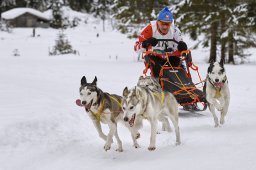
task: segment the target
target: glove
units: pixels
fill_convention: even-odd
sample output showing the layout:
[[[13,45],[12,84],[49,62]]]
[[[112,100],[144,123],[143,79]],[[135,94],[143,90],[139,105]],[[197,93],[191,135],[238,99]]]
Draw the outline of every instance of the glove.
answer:
[[[152,37],[147,40],[143,41],[142,46],[143,48],[147,48],[151,45],[152,46],[156,46],[158,42],[158,40],[156,38]]]
[[[181,41],[179,41],[178,45],[177,49],[178,47],[178,51],[183,51],[188,49],[187,46],[187,44],[185,42]]]

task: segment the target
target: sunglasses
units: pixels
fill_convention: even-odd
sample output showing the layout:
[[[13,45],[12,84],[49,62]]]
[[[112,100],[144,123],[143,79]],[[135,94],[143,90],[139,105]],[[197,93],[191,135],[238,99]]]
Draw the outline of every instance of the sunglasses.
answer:
[[[165,26],[170,26],[171,24],[171,22],[165,22],[159,21],[160,25]]]

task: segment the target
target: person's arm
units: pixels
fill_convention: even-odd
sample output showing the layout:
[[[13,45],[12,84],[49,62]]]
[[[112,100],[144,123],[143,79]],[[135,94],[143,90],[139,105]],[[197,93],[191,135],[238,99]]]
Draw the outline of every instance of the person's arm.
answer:
[[[174,30],[174,38],[177,42],[182,41],[183,41],[182,34],[178,27],[175,27]]]
[[[182,36],[180,31],[176,26],[176,32],[174,34],[174,39],[180,43],[178,45],[177,48],[180,52],[181,51],[186,50],[188,49],[187,44],[183,41]],[[186,59],[186,61],[189,67],[190,66],[192,65],[192,58],[191,53],[188,53]]]
[[[187,45],[183,40],[182,35],[180,31],[177,27],[175,27],[174,32],[174,41],[175,39],[178,43],[178,44],[174,46],[174,50],[178,50],[181,51],[186,50],[188,49]]]
[[[153,36],[152,29],[152,27],[150,23],[149,25],[148,25],[143,29],[141,33],[138,37],[138,39],[135,44],[134,47],[134,51],[138,53],[140,53],[146,50],[142,47],[142,43],[146,40],[147,40]]]

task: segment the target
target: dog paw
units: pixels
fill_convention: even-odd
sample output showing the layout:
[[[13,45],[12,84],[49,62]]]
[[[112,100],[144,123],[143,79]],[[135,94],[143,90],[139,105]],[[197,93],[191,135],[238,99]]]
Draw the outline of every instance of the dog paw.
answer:
[[[180,141],[176,141],[176,146],[180,145],[182,143]]]
[[[225,122],[224,118],[223,120],[220,120],[220,124],[223,125]]]
[[[123,149],[121,148],[117,148],[116,151],[119,152],[123,152]]]
[[[111,146],[111,145],[107,143],[107,145],[106,143],[104,147],[105,151],[106,151],[110,150]]]
[[[137,148],[135,149],[140,148],[139,144],[134,144],[134,147]]]
[[[219,127],[219,126],[218,122],[217,124],[215,124],[214,128],[215,126],[215,128]]]
[[[140,138],[140,133],[139,132],[137,133],[135,138],[138,139]]]
[[[149,146],[148,149],[149,151],[153,151],[157,148],[154,146]]]

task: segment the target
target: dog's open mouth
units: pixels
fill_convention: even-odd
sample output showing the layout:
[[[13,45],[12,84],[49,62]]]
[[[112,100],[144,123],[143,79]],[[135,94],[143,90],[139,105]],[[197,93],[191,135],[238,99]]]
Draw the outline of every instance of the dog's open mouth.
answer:
[[[86,105],[87,104],[84,105],[87,112],[89,111],[92,105],[93,100],[92,100]]]
[[[215,82],[214,85],[215,87],[222,88],[224,85],[224,83],[222,82]]]
[[[85,105],[87,104],[82,104],[81,100],[79,99],[77,99],[76,102],[77,105],[81,107],[85,107],[85,108],[88,113],[92,105],[93,101],[92,99],[89,104]]]
[[[133,127],[135,119],[136,114],[133,114],[130,120],[129,119],[129,123],[130,127]]]

